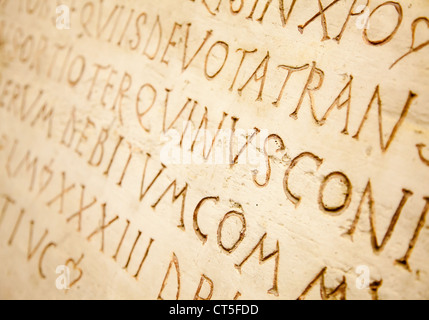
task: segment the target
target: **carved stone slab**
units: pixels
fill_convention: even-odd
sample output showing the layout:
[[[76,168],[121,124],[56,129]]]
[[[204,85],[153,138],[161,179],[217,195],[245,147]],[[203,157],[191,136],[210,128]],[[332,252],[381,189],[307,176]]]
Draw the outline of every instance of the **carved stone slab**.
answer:
[[[160,0],[156,1],[116,0],[0,0],[0,298],[94,299],[429,299],[429,110],[429,3],[425,0],[278,0]]]

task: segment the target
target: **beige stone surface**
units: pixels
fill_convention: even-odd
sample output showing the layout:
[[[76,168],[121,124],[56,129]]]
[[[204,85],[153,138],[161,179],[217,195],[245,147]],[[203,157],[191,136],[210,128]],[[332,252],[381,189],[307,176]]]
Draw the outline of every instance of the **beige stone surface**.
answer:
[[[292,0],[277,1],[201,0],[116,1],[112,0],[0,0],[0,298],[7,299],[195,299],[429,299],[429,227],[426,222],[429,205],[429,5],[428,1]]]

